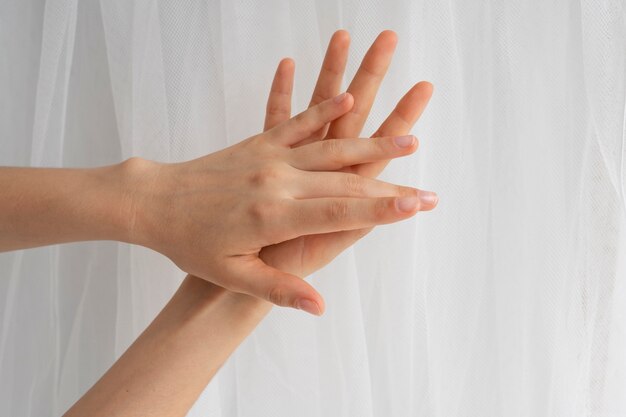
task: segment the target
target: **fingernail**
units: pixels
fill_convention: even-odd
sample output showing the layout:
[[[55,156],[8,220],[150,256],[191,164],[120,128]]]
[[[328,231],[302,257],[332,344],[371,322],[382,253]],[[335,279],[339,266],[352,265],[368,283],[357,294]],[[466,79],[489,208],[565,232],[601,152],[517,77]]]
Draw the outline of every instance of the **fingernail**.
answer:
[[[336,104],[340,103],[344,100],[346,96],[346,92],[345,92],[338,95],[333,99]]]
[[[311,300],[307,299],[299,299],[296,304],[298,309],[302,310],[314,315],[319,316],[321,315],[321,310],[318,304],[315,302]]]
[[[394,141],[396,145],[402,148],[410,147],[414,143],[415,137],[412,135],[406,135],[408,136],[404,136],[394,137]]]
[[[418,197],[416,196],[406,196],[408,197],[403,197],[399,198],[396,200],[398,209],[401,211],[405,212],[409,212],[413,211],[417,207],[418,201]]]
[[[422,204],[429,205],[435,205],[438,201],[438,197],[436,193],[428,191],[420,191],[419,194],[419,198]]]

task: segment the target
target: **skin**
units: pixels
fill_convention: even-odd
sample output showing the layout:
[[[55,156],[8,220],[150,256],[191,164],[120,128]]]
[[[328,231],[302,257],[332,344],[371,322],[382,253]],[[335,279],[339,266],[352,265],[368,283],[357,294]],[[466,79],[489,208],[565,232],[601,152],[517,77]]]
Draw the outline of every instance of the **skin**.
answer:
[[[420,113],[429,88],[415,86],[399,104],[373,140],[357,139],[397,42],[394,32],[383,32],[373,44],[346,93],[339,94],[349,40],[346,31],[340,31],[332,38],[309,109],[290,119],[290,105],[294,66],[291,60],[281,61],[268,103],[266,131],[214,153],[184,163],[161,163],[134,157],[118,165],[90,169],[0,168],[0,251],[85,240],[116,240],[145,246],[165,255],[184,271],[232,291],[253,295],[278,305],[298,308],[319,316],[324,310],[324,302],[320,294],[302,278],[326,263],[377,225],[404,220],[421,211],[433,209],[437,202],[436,193],[387,183],[372,178],[392,158],[409,155],[418,148],[414,137],[406,147],[398,146],[395,135],[404,135],[417,116],[409,111],[409,101],[419,103]],[[270,266],[263,260],[290,257],[295,264],[288,267],[291,272]]]
[[[340,139],[317,141],[295,148],[290,146],[322,128],[329,122],[349,112],[354,103],[351,94],[343,94],[323,101],[291,119],[287,119],[263,133],[217,152],[189,162],[178,164],[149,164],[141,167],[147,171],[143,177],[144,191],[133,193],[134,219],[131,240],[165,254],[183,270],[230,290],[257,296],[278,305],[299,308],[318,315],[322,313],[324,304],[321,295],[300,276],[268,266],[258,255],[264,247],[308,235],[359,229],[403,220],[434,206],[433,194],[409,187],[399,186],[337,170],[343,166],[407,155],[414,150],[414,146],[399,147],[394,137],[382,137],[374,140]],[[403,210],[403,201],[411,203]]]
[[[293,145],[295,147],[302,146],[317,141],[326,141],[333,137],[355,137],[360,135],[381,83],[390,64],[397,41],[397,35],[392,31],[383,31],[376,39],[365,55],[358,70],[347,90],[355,99],[355,104],[350,111],[313,135]],[[259,256],[269,264],[281,263],[283,270],[293,271],[296,275],[305,276],[327,264],[344,250],[369,233],[374,227],[364,228],[303,236],[263,248]],[[431,83],[422,81],[412,86],[373,135],[374,138],[385,136],[400,136],[408,133],[424,111],[432,95],[433,87]],[[348,32],[339,29],[331,39],[313,95],[311,106],[335,95],[339,91],[345,68],[350,38]],[[267,109],[282,109],[283,119],[275,117],[267,117],[273,122],[279,122],[289,115],[291,85],[293,78],[293,66],[289,59],[281,63],[276,73],[280,81],[275,81],[272,90],[279,90],[269,96],[272,103]],[[379,160],[344,166],[339,172],[354,173],[362,177],[374,178],[384,170],[391,158],[384,158]],[[343,141],[334,141],[326,144],[331,148],[330,153],[341,154]],[[424,211],[432,209],[438,202],[437,196],[433,194],[434,202],[423,206]],[[410,149],[413,153],[420,143],[417,141]]]
[[[241,342],[271,310],[272,303],[245,294],[233,292],[196,277],[189,275],[171,300],[151,324],[98,382],[67,412],[64,416],[184,416],[223,363]],[[300,253],[303,240],[293,240],[263,248],[259,256],[269,265],[291,273],[305,275],[318,269],[372,228],[320,234],[313,240],[329,246],[307,246],[313,252],[294,260],[294,253]],[[380,134],[402,135],[407,133],[416,121],[428,102],[432,89],[419,84],[409,91],[378,130]],[[279,64],[268,103],[265,129],[270,129],[289,117],[294,65],[289,58]],[[317,94],[336,95],[343,71],[327,71],[326,68],[344,67],[347,54],[347,32],[339,31],[332,37],[315,91],[313,105]],[[346,134],[358,135],[368,113],[359,113],[357,117],[340,118],[314,132],[309,143],[323,140],[331,129],[345,129]],[[396,38],[392,32],[382,32],[366,56],[372,64],[386,69],[389,59],[389,37]],[[373,101],[378,86],[353,81],[352,94],[362,100]],[[336,171],[369,170],[383,169],[387,162],[362,162],[355,165],[346,166]],[[369,109],[372,104],[363,103]]]

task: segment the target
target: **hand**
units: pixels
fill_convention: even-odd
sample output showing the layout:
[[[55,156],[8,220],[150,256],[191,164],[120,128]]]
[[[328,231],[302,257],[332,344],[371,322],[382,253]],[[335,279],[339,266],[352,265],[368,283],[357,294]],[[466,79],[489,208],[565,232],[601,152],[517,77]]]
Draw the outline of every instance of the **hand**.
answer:
[[[379,86],[390,63],[397,40],[395,32],[385,31],[379,35],[366,54],[348,89],[356,101],[350,111],[307,138],[294,144],[295,148],[317,142],[322,145],[319,149],[328,154],[328,159],[337,161],[337,168],[342,164],[347,165],[338,172],[351,172],[363,177],[376,177],[390,160],[384,158],[350,166],[347,156],[351,141],[329,140],[329,138],[358,136],[367,118]],[[371,231],[373,226],[360,229],[302,236],[288,241],[264,247],[259,255],[267,264],[303,277],[308,275],[332,261],[338,254]],[[427,82],[420,82],[412,87],[401,99],[373,136],[406,135],[423,112],[432,94],[432,85]],[[311,103],[313,105],[334,95],[339,91],[347,58],[349,36],[346,31],[339,30],[331,38]],[[284,60],[279,64],[268,102],[265,128],[270,128],[290,117],[291,99],[294,66],[292,60]],[[423,194],[427,197],[432,196],[433,200],[423,202],[418,210],[430,210],[438,203],[435,194]],[[377,139],[366,140],[373,147],[377,146]],[[411,153],[417,149],[417,143],[411,146]]]
[[[318,172],[369,161],[377,161],[408,154],[414,150],[415,146],[399,147],[391,136],[373,140],[345,139],[340,141],[343,151],[340,159],[328,154],[330,141],[312,143],[293,149],[289,146],[309,136],[353,108],[353,97],[348,93],[324,101],[260,134],[215,153],[185,163],[165,164],[137,159],[135,170],[139,180],[133,195],[134,213],[130,241],[153,249],[167,256],[183,270],[233,291],[253,295],[280,305],[308,309],[310,305],[322,305],[321,296],[305,281],[296,276],[268,266],[258,256],[263,247],[305,235],[357,229],[404,220],[419,211],[418,190],[342,172]],[[400,201],[396,196],[409,197]]]
[[[211,378],[245,336],[250,333],[270,308],[271,304],[240,293],[234,293],[192,276],[188,276],[168,305],[115,364],[65,415],[83,415],[87,412],[98,415],[125,414],[137,414],[155,406],[162,415],[185,415]],[[291,89],[293,76],[293,61],[284,59],[279,66],[268,103],[267,128],[271,128],[289,118]],[[315,265],[306,262],[317,262],[333,250],[318,252],[306,257],[305,264],[293,259],[294,254],[292,240],[264,248],[262,257],[269,265],[296,273],[298,269],[313,270]],[[407,94],[396,109],[405,115],[410,123],[396,125],[394,112],[380,128],[401,133],[408,131],[416,117],[416,104],[425,104],[422,95],[417,95],[418,100],[410,100]],[[347,33],[341,31],[336,33],[331,42],[325,64],[335,63],[346,53],[337,53],[337,46],[345,45]],[[320,234],[332,248],[338,248],[350,240],[341,233]],[[336,85],[336,77],[321,77],[315,91]],[[363,88],[353,88],[352,93],[364,100],[371,100],[374,96],[364,94]],[[372,62],[384,63],[385,55],[369,52]],[[352,118],[353,128],[360,123],[361,117]],[[152,366],[155,357],[159,359],[160,367]],[[327,126],[321,128],[317,134],[326,132]],[[335,93],[330,87],[330,96]],[[181,377],[186,382],[180,385]],[[414,145],[408,152],[416,150]],[[194,366],[202,362],[202,367]]]

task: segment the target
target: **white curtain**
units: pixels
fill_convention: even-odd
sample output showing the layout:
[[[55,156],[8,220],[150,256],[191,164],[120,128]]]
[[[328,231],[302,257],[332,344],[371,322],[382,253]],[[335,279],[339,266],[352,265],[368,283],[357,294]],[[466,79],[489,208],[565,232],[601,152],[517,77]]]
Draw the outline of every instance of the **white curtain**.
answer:
[[[448,0],[347,1],[229,0],[0,0],[0,165],[43,166],[94,166],[114,163],[134,155],[161,161],[183,161],[220,149],[261,131],[266,96],[277,61],[286,55],[296,59],[295,109],[300,112],[307,104],[331,33],[340,27],[351,31],[352,43],[345,86],[355,72],[363,53],[381,30],[394,29],[400,37],[396,54],[364,131],[369,136],[412,83],[427,79],[435,85],[434,98],[413,132],[421,139],[415,155],[391,162],[380,179],[436,191],[441,199],[436,210],[375,230],[309,279],[325,296],[328,311],[321,319],[288,309],[275,309],[227,362],[188,415],[193,416],[346,416],[510,417],[565,416],[622,417],[626,415],[626,211],[624,189],[626,66],[626,6],[622,0],[484,1]],[[174,292],[184,275],[162,256],[143,248],[109,242],[88,242],[0,254],[0,416],[59,416],[90,387],[146,326]]]

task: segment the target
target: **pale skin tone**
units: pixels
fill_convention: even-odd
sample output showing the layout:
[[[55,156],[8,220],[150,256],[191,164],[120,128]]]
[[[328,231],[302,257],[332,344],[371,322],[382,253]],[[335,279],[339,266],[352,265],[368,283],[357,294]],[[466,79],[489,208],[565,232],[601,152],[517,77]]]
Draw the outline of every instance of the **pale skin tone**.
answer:
[[[175,295],[152,323],[110,369],[65,415],[69,416],[184,416],[225,360],[271,309],[272,303],[246,294],[229,291],[210,282],[188,275]],[[358,136],[367,117],[378,88],[391,59],[396,40],[394,32],[385,31],[377,38],[364,59],[348,90],[362,110],[346,114],[319,129],[312,135],[293,147],[328,139],[327,135],[337,132],[348,138]],[[342,251],[372,230],[371,225],[363,228],[310,235],[263,247],[258,256],[270,266],[298,276],[306,276],[325,265]],[[422,82],[411,88],[377,131],[376,136],[393,136],[404,135],[410,130],[425,108],[432,93],[432,85]],[[314,94],[312,105],[338,94],[347,56],[349,37],[345,31],[337,31],[331,40]],[[268,102],[265,129],[271,129],[289,118],[294,67],[292,60],[280,61]],[[379,158],[374,161],[362,160],[355,164],[353,159],[346,159],[345,165],[334,172],[352,172],[364,177],[374,176],[381,172],[389,160],[402,155],[388,154],[385,159]],[[341,144],[335,154],[336,163],[341,164],[341,148]]]
[[[306,257],[327,261],[327,257],[311,255],[318,252],[317,246],[348,242],[376,225],[400,221],[436,206],[437,198],[433,192],[387,183],[373,178],[389,159],[410,154],[417,149],[417,139],[380,131],[376,138],[365,140],[356,137],[373,102],[366,97],[373,96],[391,57],[396,37],[388,34],[379,39],[364,60],[362,69],[346,93],[338,94],[338,76],[345,66],[345,58],[327,61],[309,109],[292,118],[285,118],[288,104],[283,102],[293,76],[293,62],[288,60],[281,65],[279,77],[273,87],[266,131],[212,154],[182,163],[160,163],[135,157],[117,165],[91,169],[0,168],[0,251],[83,240],[116,240],[145,246],[165,255],[184,271],[230,290],[255,296],[279,305],[298,308],[319,316],[324,310],[324,302],[320,294],[302,278],[307,274],[300,268],[291,273],[268,265],[260,256],[262,249],[269,258],[276,249],[307,266],[313,261]],[[386,65],[371,72],[366,69],[379,55]],[[388,124],[398,124],[403,111],[397,109]],[[343,45],[339,39],[332,47],[342,54]]]

